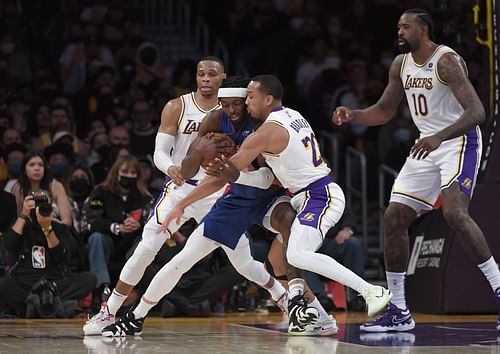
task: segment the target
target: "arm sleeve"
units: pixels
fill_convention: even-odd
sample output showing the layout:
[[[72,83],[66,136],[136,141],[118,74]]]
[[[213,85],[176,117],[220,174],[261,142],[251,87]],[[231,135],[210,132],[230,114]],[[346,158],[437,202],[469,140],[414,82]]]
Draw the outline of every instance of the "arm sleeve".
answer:
[[[171,156],[171,152],[173,148],[175,140],[175,136],[165,133],[158,132],[156,136],[155,148],[154,152],[153,157],[154,162],[157,168],[165,174],[168,175],[167,171],[170,166],[174,165]]]
[[[238,179],[234,182],[239,184],[246,185],[262,189],[266,189],[270,188],[274,180],[274,175],[269,167],[262,167],[254,171],[246,172],[240,172]]]

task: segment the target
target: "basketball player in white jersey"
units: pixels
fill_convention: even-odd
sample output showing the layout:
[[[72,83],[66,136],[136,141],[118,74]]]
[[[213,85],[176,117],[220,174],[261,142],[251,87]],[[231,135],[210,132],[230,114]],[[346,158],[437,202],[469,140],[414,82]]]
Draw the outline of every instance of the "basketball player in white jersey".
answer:
[[[176,232],[180,225],[171,225],[167,233],[157,234],[163,219],[172,207],[195,187],[200,179],[204,178],[204,173],[201,169],[192,179],[184,180],[180,170],[182,161],[186,154],[191,143],[197,136],[198,129],[203,119],[211,110],[219,108],[218,90],[225,76],[223,63],[218,57],[205,57],[198,62],[196,76],[197,87],[196,91],[171,100],[164,107],[161,116],[161,122],[157,135],[153,159],[157,168],[167,175],[163,189],[156,201],[148,221],[144,227],[142,238],[132,256],[128,260],[121,272],[119,280],[109,299],[102,307],[100,312],[93,317],[84,325],[83,330],[85,335],[101,334],[103,328],[115,322],[116,313],[133,288],[141,279],[147,266],[151,263],[166,239]],[[193,204],[185,214],[182,223],[193,217],[198,223],[208,211],[223,190]],[[114,228],[120,234],[120,225]]]
[[[368,125],[379,125],[388,122],[394,115],[405,94],[415,124],[420,132],[420,137],[411,149],[410,154],[395,181],[389,204],[384,217],[384,251],[387,280],[394,297],[386,310],[377,320],[361,325],[361,330],[371,332],[404,331],[413,329],[415,325],[406,303],[404,291],[405,273],[409,257],[408,227],[422,211],[431,210],[437,199],[441,194],[443,215],[450,226],[456,233],[488,280],[500,305],[500,273],[482,232],[468,212],[469,202],[474,188],[481,155],[481,135],[478,125],[485,121],[485,114],[481,102],[467,76],[467,69],[461,57],[450,48],[433,42],[433,21],[425,10],[412,9],[403,12],[398,24],[398,44],[403,53],[395,58],[390,68],[388,84],[382,96],[376,104],[362,110],[351,110],[345,107],[338,107],[333,114],[332,121],[337,124],[352,121]],[[500,318],[496,329],[500,331]]]
[[[332,258],[315,252],[321,245],[326,232],[340,219],[344,209],[344,194],[340,187],[334,183],[329,175],[330,169],[322,159],[315,136],[307,120],[298,112],[282,106],[283,87],[277,77],[270,75],[260,75],[253,78],[248,86],[246,105],[250,114],[254,118],[264,121],[262,125],[244,141],[239,150],[230,160],[223,158],[208,168],[210,174],[217,176],[217,171],[223,171],[226,164],[230,164],[240,171],[245,169],[255,158],[262,154],[279,182],[295,195],[290,202],[297,214],[292,226],[287,248],[287,259],[289,264],[297,268],[314,272],[351,287],[363,296],[368,306],[368,313],[371,317],[384,309],[392,296],[389,291],[381,287],[370,284]],[[301,278],[289,279],[289,332],[293,334],[307,333],[303,329],[318,320],[311,311],[304,311],[307,306],[303,298],[304,282]]]

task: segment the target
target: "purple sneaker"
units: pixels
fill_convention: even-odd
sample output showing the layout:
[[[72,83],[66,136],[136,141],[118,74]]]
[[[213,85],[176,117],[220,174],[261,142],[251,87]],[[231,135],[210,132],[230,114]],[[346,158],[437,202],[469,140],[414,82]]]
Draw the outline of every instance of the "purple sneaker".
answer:
[[[410,311],[407,309],[403,310],[397,307],[390,302],[387,308],[376,320],[368,322],[360,326],[360,330],[366,332],[383,332],[396,331],[396,332],[412,330],[415,326],[415,322],[412,318]]]

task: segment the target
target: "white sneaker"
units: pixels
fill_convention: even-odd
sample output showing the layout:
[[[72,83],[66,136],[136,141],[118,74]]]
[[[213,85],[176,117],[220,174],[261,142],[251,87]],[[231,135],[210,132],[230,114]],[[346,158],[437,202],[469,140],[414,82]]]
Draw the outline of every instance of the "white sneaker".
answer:
[[[322,336],[328,336],[336,334],[338,331],[338,326],[336,321],[334,317],[330,315],[327,317],[320,317],[319,321],[318,321],[317,325],[320,326],[320,330],[319,335]]]
[[[115,323],[115,315],[110,314],[106,303],[103,303],[99,312],[87,321],[83,328],[84,335],[101,335],[102,330],[107,326]]]
[[[289,295],[288,291],[285,291],[283,295],[280,297],[276,303],[276,305],[287,317],[288,315],[288,302],[289,298],[288,295]]]
[[[362,291],[362,295],[367,305],[368,316],[372,317],[376,315],[387,307],[388,304],[392,297],[392,291],[388,290],[381,286],[373,286],[367,288]]]

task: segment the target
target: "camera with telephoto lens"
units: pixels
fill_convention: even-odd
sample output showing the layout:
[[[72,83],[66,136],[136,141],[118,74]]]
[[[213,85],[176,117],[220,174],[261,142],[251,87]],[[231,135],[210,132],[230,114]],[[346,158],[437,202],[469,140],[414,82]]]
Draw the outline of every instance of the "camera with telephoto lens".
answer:
[[[39,298],[32,302],[40,317],[45,318],[52,318],[56,317],[57,308],[55,299],[58,294],[57,285],[53,282],[49,281],[43,277],[32,286],[31,291],[32,295],[35,295]]]
[[[48,198],[47,196],[43,194],[37,195],[33,194],[33,199],[35,203],[35,206],[38,207],[40,215],[46,217],[50,215],[52,211],[52,207],[49,203]]]

